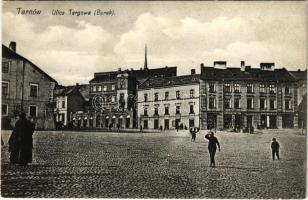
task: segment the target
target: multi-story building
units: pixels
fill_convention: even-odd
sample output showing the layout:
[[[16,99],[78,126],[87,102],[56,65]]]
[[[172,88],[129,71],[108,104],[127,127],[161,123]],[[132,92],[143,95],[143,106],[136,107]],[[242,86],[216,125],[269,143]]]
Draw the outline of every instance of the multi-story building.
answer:
[[[72,127],[72,125],[78,126],[77,121],[77,120],[73,118],[73,113],[80,112],[84,113],[85,109],[87,100],[85,98],[82,94],[82,91],[86,91],[87,88],[89,88],[88,85],[81,85],[77,84],[74,86],[65,86],[67,87],[59,86],[57,87],[54,92],[55,104],[54,112],[55,116],[55,119],[59,128],[63,126],[66,127]],[[72,122],[71,124],[69,123]]]
[[[307,69],[303,71],[299,70],[295,71],[289,71],[296,79],[297,80],[298,92],[298,101],[297,99],[298,105],[298,127],[301,128],[305,128],[307,127],[306,123],[307,125]]]
[[[274,69],[274,63],[260,63],[260,69],[248,67],[242,60],[240,68],[227,68],[226,62],[222,61],[214,62],[214,67],[206,67],[201,63],[201,79],[200,83],[201,99],[201,127],[204,129],[216,128],[220,129],[237,128],[241,129],[254,127],[265,128],[278,128],[297,127],[297,122],[298,118],[296,114],[297,106],[297,85],[296,80],[285,68],[279,69]]]
[[[57,82],[40,68],[27,59],[16,52],[16,43],[11,41],[9,48],[3,45],[2,46],[2,119],[2,128],[8,128],[5,126],[13,125],[16,120],[16,116],[21,112],[25,112],[27,116],[33,118],[36,122],[36,128],[41,129],[47,129],[54,128],[53,111],[52,103],[53,99],[53,91],[57,83]]]
[[[90,82],[90,94],[89,94],[91,106],[88,116],[84,115],[83,118],[85,120],[90,119],[89,123],[84,124],[93,127],[102,127],[106,128],[111,127],[115,128],[119,126],[121,128],[137,128],[138,124],[137,119],[136,103],[137,93],[137,86],[150,77],[161,77],[176,76],[176,67],[165,67],[163,68],[150,69],[146,68],[138,70],[121,70],[110,72],[105,72],[95,73],[93,78]],[[92,119],[96,123],[91,123]]]
[[[176,76],[164,78],[151,78],[147,80],[138,87],[138,113],[139,123],[143,129],[171,129],[180,128],[199,127],[199,81],[200,75],[195,74],[195,70],[192,70],[192,74],[184,76]]]
[[[176,76],[177,71],[177,67],[168,67],[149,69],[147,65],[147,55],[145,50],[145,58],[144,67],[139,70],[122,70],[119,67],[118,71],[104,72],[95,73],[93,78],[89,83],[90,90],[89,93],[89,100],[90,106],[85,113],[75,113],[73,117],[79,120],[82,127],[105,128],[138,128],[136,103],[137,95],[137,86],[141,84],[149,78],[154,77],[167,77]]]

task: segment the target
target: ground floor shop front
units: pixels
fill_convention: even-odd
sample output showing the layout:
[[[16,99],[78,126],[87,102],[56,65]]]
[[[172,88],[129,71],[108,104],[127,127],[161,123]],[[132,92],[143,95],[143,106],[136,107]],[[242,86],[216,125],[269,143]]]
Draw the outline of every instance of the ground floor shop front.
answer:
[[[191,127],[199,127],[199,115],[179,116],[181,115],[177,116],[160,116],[162,117],[157,116],[155,117],[141,116],[139,120],[139,128],[146,129],[160,129],[164,130],[175,129],[187,129]]]
[[[226,113],[218,112],[202,112],[201,117],[201,129],[232,129],[238,131],[246,129],[248,130],[257,128],[262,129],[269,128],[267,129],[284,128],[297,128],[297,122],[298,118],[296,114],[292,113],[273,113],[275,112],[262,113],[234,112],[224,112]]]
[[[111,112],[105,113],[107,112],[101,113],[97,112],[93,113],[85,113],[81,112],[72,114],[72,115],[70,120],[72,128],[109,128],[107,129],[116,128],[120,129],[127,128],[136,128],[136,121],[135,112],[131,111],[126,111],[128,112]]]

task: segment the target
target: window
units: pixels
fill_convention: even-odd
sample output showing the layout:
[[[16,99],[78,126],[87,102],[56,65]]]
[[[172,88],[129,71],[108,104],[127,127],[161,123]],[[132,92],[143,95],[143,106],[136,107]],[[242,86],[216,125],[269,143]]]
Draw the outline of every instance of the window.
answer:
[[[224,92],[229,93],[231,92],[231,87],[229,83],[225,83],[227,84],[224,84]]]
[[[176,114],[180,114],[180,106],[176,106]]]
[[[253,109],[253,99],[251,98],[247,98],[247,109]]]
[[[209,83],[209,92],[214,93],[215,91],[215,84],[213,83]]]
[[[158,101],[158,93],[155,93],[154,96],[154,101]]]
[[[62,101],[62,108],[65,108],[65,101]]]
[[[155,107],[154,110],[154,115],[158,115],[158,107]]]
[[[260,84],[260,93],[266,93],[266,91],[265,84]]]
[[[92,89],[93,92],[96,92],[96,86],[93,86]]]
[[[189,114],[194,114],[194,105],[190,105],[190,110]]]
[[[169,115],[169,107],[167,105],[165,108],[165,115]]]
[[[98,90],[99,92],[102,91],[102,86],[98,86]]]
[[[291,101],[289,100],[285,100],[285,110],[291,110]]]
[[[146,108],[144,108],[144,116],[148,116],[148,109]]]
[[[2,73],[9,73],[10,69],[10,63],[8,62],[2,62]]]
[[[7,96],[9,93],[9,82],[5,81],[2,81],[2,95]]]
[[[229,98],[225,99],[224,100],[224,108],[226,109],[230,109],[231,107],[231,99]]]
[[[290,89],[287,85],[285,88],[285,93],[286,95],[290,94]]]
[[[2,116],[4,116],[8,115],[8,105],[6,104],[2,104]]]
[[[144,102],[147,102],[148,100],[148,94],[146,92],[144,95]]]
[[[168,100],[169,98],[169,92],[165,92],[165,100]]]
[[[274,110],[275,108],[275,100],[274,99],[270,99],[270,110]]]
[[[266,109],[266,99],[260,99],[260,109]]]
[[[234,100],[234,107],[235,109],[239,109],[240,107],[240,99],[236,98]]]
[[[38,97],[38,84],[34,84],[30,83],[30,97]]]
[[[210,109],[214,109],[216,105],[216,101],[214,97],[210,97],[209,100],[209,107]]]
[[[191,89],[190,92],[190,98],[193,98],[194,96],[194,89]]]
[[[253,93],[253,84],[247,84],[247,93]]]
[[[181,98],[180,95],[180,91],[176,91],[176,99],[180,99]]]
[[[115,90],[115,85],[112,85],[112,90]]]
[[[125,83],[126,82],[122,81],[120,83],[120,89],[126,88],[125,87]]]
[[[116,101],[116,97],[114,95],[111,97],[111,101],[114,102]]]
[[[37,107],[35,106],[30,106],[29,109],[29,115],[32,117],[36,117],[37,115]]]
[[[274,84],[270,84],[269,87],[269,93],[271,94],[275,94],[276,93],[275,90],[275,85]]]
[[[107,86],[105,84],[103,87],[103,91],[107,91]]]
[[[234,84],[234,92],[236,93],[240,93],[240,84],[236,84],[238,83]]]

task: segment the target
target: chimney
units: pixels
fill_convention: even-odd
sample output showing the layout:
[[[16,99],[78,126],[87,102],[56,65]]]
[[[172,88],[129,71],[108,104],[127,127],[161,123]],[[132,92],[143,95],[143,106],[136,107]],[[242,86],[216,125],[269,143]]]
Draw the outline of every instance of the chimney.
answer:
[[[204,63],[202,63],[200,65],[202,69],[204,67]]]
[[[118,68],[118,71],[121,72],[122,71],[121,68]]]
[[[260,66],[261,70],[268,71],[274,71],[275,65],[275,63],[260,63]]]
[[[192,75],[196,74],[196,70],[195,69],[191,69],[191,75]]]
[[[241,61],[241,71],[245,71],[245,61]]]
[[[9,45],[9,47],[12,51],[16,52],[16,42],[12,41],[11,41]]]
[[[217,68],[226,69],[227,63],[226,61],[214,61],[214,68]]]

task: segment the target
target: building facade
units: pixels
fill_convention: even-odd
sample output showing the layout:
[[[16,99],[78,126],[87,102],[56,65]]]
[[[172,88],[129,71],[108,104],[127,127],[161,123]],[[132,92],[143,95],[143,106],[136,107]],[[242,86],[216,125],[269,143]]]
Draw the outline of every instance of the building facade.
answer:
[[[2,46],[2,128],[7,128],[15,124],[16,118],[21,112],[25,112],[27,116],[33,118],[36,123],[36,129],[50,129],[54,128],[53,111],[53,91],[57,83],[57,82],[41,69],[30,61],[16,52],[16,43],[11,41],[9,48],[3,45]]]
[[[221,129],[235,129],[239,130],[255,128],[290,128],[297,127],[297,123],[298,117],[296,113],[297,107],[297,86],[296,79],[285,69],[274,69],[274,63],[261,63],[259,69],[248,67],[242,60],[240,68],[227,68],[224,61],[214,62],[214,67],[206,67],[201,63],[201,77],[200,86],[201,96],[201,129],[208,129],[214,128]]]
[[[162,129],[166,130],[171,129],[186,129],[190,127],[199,127],[199,81],[200,75],[194,74],[185,76],[177,76],[165,78],[150,78],[138,87],[138,122],[142,129]]]
[[[54,94],[55,102],[55,106],[54,110],[55,120],[57,124],[57,128],[63,128],[65,127],[70,128],[74,126],[78,126],[77,120],[73,118],[73,113],[82,112],[82,113],[85,111],[86,103],[87,102],[85,98],[80,91],[84,91],[85,88],[89,88],[88,85],[80,85],[78,84],[74,86],[58,87],[56,88]]]
[[[165,77],[176,76],[176,67],[169,67],[150,69],[147,66],[139,70],[121,70],[109,72],[103,72],[95,73],[93,79],[89,83],[90,90],[89,93],[89,101],[90,105],[88,110],[83,113],[75,113],[74,117],[78,120],[82,127],[99,128],[138,128],[137,113],[136,101],[137,99],[137,86],[152,77]]]
[[[295,77],[297,81],[298,93],[298,101],[297,99],[298,105],[298,127],[301,128],[306,128],[307,126],[307,69],[303,71],[299,70],[295,71],[290,71],[291,74]]]

